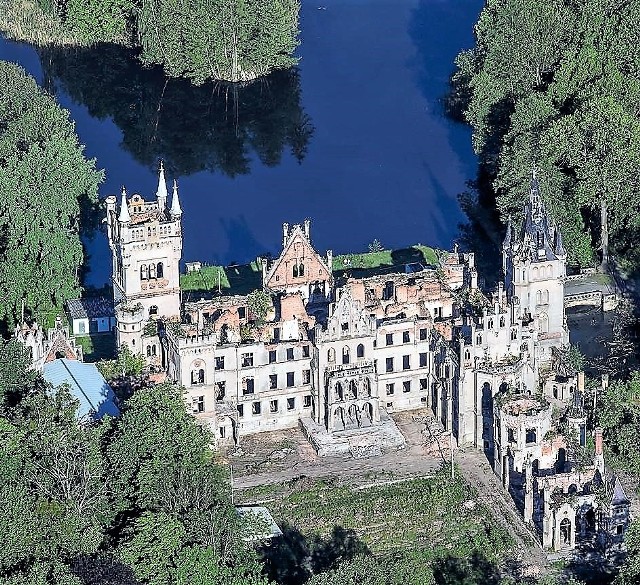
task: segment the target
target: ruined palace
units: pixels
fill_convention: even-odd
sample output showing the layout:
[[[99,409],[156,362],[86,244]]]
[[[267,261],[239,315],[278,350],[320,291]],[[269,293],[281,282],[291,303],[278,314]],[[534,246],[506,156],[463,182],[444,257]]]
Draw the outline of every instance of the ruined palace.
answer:
[[[628,502],[620,484],[605,474],[601,435],[595,433],[595,454],[589,463],[576,458],[587,442],[583,377],[567,363],[568,332],[563,305],[567,255],[560,232],[544,207],[535,176],[521,220],[509,224],[502,248],[503,282],[490,294],[480,288],[473,253],[441,252],[436,266],[425,263],[399,266],[358,278],[334,271],[332,251],[322,255],[312,246],[311,223],[283,225],[282,250],[277,258],[257,258],[261,285],[248,294],[220,294],[216,289],[198,299],[181,302],[180,267],[182,251],[181,206],[175,181],[170,205],[162,167],[156,197],[148,202],[138,194],[107,197],[107,231],[112,254],[118,345],[125,344],[186,388],[187,409],[212,430],[219,447],[238,445],[249,434],[295,427],[301,428],[319,455],[351,454],[358,457],[404,446],[404,441],[391,416],[394,412],[427,408],[456,443],[483,451],[545,546],[559,550],[595,536],[613,544],[622,537],[628,521]]]

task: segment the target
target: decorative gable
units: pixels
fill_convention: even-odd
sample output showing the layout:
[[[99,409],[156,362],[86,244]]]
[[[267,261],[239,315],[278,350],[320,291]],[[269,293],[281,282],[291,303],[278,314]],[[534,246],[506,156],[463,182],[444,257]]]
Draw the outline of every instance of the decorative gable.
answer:
[[[330,264],[331,255],[329,252],[327,262],[318,253],[311,244],[309,236],[309,221],[305,220],[304,226],[294,225],[290,231],[287,223],[283,224],[283,249],[279,257],[263,272],[263,287],[275,291],[324,282],[332,283],[332,274]]]

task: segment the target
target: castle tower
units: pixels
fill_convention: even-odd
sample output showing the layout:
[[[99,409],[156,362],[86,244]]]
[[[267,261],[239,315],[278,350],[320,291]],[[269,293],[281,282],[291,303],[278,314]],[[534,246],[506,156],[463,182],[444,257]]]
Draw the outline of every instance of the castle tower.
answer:
[[[528,322],[538,331],[538,358],[543,362],[551,359],[551,346],[558,347],[568,343],[568,331],[566,327],[564,305],[564,279],[566,275],[566,262],[567,256],[559,229],[553,223],[545,209],[540,194],[540,187],[534,171],[532,178],[529,200],[525,206],[523,219],[518,229],[514,228],[510,220],[502,248],[506,292],[509,298],[519,304],[523,320]]]
[[[180,312],[179,264],[182,253],[181,209],[176,181],[174,185],[171,209],[167,209],[167,191],[163,167],[161,163],[155,201],[146,201],[138,194],[129,197],[123,186],[119,209],[115,195],[106,198],[106,213],[107,233],[112,256],[112,277],[117,323],[117,345],[127,344],[134,353],[143,353],[142,338],[146,323],[151,319],[178,317]]]

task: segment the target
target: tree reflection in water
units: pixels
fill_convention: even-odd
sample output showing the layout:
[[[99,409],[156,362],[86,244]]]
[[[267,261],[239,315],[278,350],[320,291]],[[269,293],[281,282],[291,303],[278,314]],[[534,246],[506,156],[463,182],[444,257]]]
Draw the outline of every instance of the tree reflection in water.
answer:
[[[221,172],[231,176],[249,173],[253,152],[264,165],[277,166],[286,148],[301,164],[314,130],[309,117],[302,108],[299,73],[296,68],[277,71],[266,77],[245,85],[218,82],[195,86],[185,80],[165,77],[160,67],[146,68],[141,66],[134,51],[120,46],[102,44],[89,48],[75,49],[48,47],[39,50],[46,85],[51,92],[62,90],[75,101],[86,106],[91,116],[100,119],[111,118],[123,133],[122,145],[141,163],[155,169],[158,159],[162,158],[174,174],[183,176],[202,171]]]

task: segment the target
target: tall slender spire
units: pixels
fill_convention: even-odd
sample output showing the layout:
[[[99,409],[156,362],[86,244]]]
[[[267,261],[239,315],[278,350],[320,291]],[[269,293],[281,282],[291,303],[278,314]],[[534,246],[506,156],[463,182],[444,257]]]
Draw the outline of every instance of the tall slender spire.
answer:
[[[182,215],[182,210],[180,204],[178,192],[178,187],[177,182],[174,178],[173,185],[173,189],[172,202],[171,206],[170,213],[172,217],[177,218]]]
[[[118,219],[118,221],[123,223],[132,221],[128,209],[127,199],[127,195],[125,187],[123,185],[121,193],[122,197],[121,202],[120,213]]]
[[[164,168],[163,162],[161,159],[159,169],[159,177],[158,186],[156,194],[159,209],[162,211],[166,209],[168,197]]]
[[[530,193],[530,199],[532,219],[536,222],[542,219],[544,212],[540,192],[536,169],[532,169],[532,175]]]

